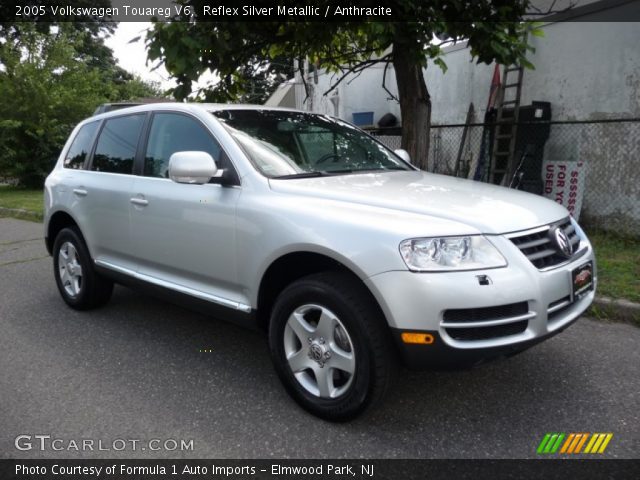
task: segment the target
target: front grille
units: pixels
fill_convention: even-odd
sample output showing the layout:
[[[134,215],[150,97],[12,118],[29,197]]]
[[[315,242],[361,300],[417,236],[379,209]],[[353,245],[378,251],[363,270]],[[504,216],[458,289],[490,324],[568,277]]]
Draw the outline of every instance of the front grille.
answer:
[[[576,255],[580,241],[574,228],[569,219],[565,220],[552,224],[540,231],[535,231],[531,233],[525,233],[521,235],[509,236],[510,240],[514,243],[531,262],[535,266],[539,269],[543,269],[555,266],[570,260],[560,250],[552,236],[556,226],[564,231],[573,247],[573,255]]]
[[[528,319],[535,315],[529,312],[528,302],[519,302],[511,304],[480,308],[460,309],[452,309],[444,311],[442,325],[449,336],[453,339],[461,341],[488,340],[514,335],[524,332],[528,325]]]
[[[520,302],[518,303],[481,308],[459,309],[454,309],[446,310],[443,315],[444,322],[478,322],[494,320],[498,320],[523,315],[528,313],[528,302]]]
[[[525,331],[529,322],[525,320],[509,324],[486,327],[464,328],[447,329],[447,332],[453,339],[461,341],[472,341],[494,339],[519,334]]]

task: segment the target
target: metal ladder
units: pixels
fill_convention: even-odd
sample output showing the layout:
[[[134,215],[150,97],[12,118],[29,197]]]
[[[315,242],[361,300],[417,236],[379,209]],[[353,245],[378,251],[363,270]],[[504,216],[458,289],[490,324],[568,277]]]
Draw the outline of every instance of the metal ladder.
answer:
[[[524,67],[520,65],[504,66],[499,93],[499,101],[497,110],[496,127],[489,171],[489,183],[506,185],[514,168],[514,157],[517,134],[517,126],[520,105]],[[517,80],[509,82],[517,72]],[[513,95],[507,94],[516,89]]]

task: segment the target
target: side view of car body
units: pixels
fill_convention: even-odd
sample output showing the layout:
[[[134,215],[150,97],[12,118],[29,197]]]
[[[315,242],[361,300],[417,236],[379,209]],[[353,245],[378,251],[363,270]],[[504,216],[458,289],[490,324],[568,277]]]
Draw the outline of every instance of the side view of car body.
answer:
[[[577,319],[593,300],[596,281],[595,259],[588,238],[563,207],[541,197],[501,187],[421,172],[356,127],[334,118],[290,110],[245,106],[171,103],[136,106],[94,116],[80,123],[73,131],[45,185],[45,233],[47,248],[53,256],[55,279],[63,299],[73,308],[90,309],[108,302],[114,282],[147,287],[231,321],[267,331],[274,366],[286,389],[302,407],[328,420],[347,420],[379,400],[389,387],[398,363],[418,368],[478,363],[494,357],[512,355],[561,331]]]

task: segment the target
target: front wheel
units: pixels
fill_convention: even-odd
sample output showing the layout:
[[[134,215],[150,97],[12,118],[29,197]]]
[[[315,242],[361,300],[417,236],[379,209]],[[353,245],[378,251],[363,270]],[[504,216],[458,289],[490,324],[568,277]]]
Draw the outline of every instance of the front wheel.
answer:
[[[291,396],[304,408],[315,415],[331,421],[345,421],[358,415],[367,407],[381,399],[393,376],[395,358],[384,319],[368,293],[358,280],[344,273],[327,272],[306,277],[291,284],[279,295],[272,312],[269,333],[270,350],[277,373]]]
[[[94,270],[92,261],[88,250],[80,232],[75,228],[65,228],[59,232],[55,240],[53,249],[54,273],[58,289],[64,301],[73,308],[80,310],[85,310],[103,305],[110,299],[113,288],[113,282],[101,276]]]

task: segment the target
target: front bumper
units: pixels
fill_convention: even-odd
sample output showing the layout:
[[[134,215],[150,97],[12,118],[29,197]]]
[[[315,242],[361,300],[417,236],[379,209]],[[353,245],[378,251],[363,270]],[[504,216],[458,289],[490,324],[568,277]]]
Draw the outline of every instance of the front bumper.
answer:
[[[490,361],[508,357],[518,354],[539,343],[559,333],[572,324],[579,318],[578,314],[558,329],[545,335],[528,340],[496,347],[488,347],[465,349],[461,349],[449,346],[440,336],[438,332],[422,332],[431,334],[434,339],[433,344],[428,346],[404,343],[400,337],[403,330],[392,329],[394,339],[404,365],[414,370],[449,369],[470,368]]]
[[[407,271],[390,271],[370,277],[367,282],[385,314],[405,363],[412,368],[442,367],[476,364],[492,358],[515,354],[563,330],[576,320],[593,302],[597,277],[593,249],[586,239],[580,242],[579,253],[568,263],[543,271],[537,269],[508,238],[497,236],[490,238],[508,260],[508,267],[486,270],[461,272],[415,273]],[[588,262],[593,262],[594,290],[574,298],[572,286],[572,271]],[[422,332],[432,334],[434,341],[429,344],[405,344],[400,338],[401,332]],[[451,312],[455,312],[457,324],[451,322]],[[481,276],[486,276],[488,281],[481,282]]]

